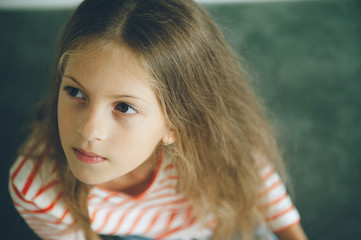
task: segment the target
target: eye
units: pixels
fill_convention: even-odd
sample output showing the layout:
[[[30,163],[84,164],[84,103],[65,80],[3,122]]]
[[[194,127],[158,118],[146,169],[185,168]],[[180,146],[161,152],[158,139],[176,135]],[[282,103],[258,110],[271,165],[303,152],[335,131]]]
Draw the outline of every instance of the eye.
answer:
[[[123,103],[118,103],[115,107],[116,110],[123,113],[128,114],[134,114],[138,112],[135,108],[131,107],[129,104]]]
[[[64,88],[64,89],[67,93],[69,96],[76,98],[79,98],[84,99],[85,97],[83,93],[78,89],[73,87],[67,86],[65,87]]]

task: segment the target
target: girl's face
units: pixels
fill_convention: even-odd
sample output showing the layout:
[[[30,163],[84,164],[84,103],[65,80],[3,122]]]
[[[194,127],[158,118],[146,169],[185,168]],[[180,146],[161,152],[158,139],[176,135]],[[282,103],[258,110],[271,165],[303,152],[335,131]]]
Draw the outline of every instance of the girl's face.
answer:
[[[151,87],[149,78],[138,59],[126,48],[107,50],[94,50],[88,45],[77,54],[70,57],[66,66],[60,89],[58,103],[58,120],[59,132],[62,146],[72,173],[81,181],[88,184],[99,184],[114,180],[136,169],[144,163],[153,161],[156,156],[156,148],[160,141],[168,138],[169,131],[165,123],[158,99]]]

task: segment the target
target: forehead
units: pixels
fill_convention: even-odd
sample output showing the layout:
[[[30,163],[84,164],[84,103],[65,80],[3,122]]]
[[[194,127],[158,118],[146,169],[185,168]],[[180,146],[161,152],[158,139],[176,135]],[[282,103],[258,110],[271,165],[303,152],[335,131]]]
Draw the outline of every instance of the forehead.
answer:
[[[68,65],[69,62],[75,63],[73,62],[83,61],[87,59],[93,59],[102,57],[104,61],[107,60],[107,64],[112,63],[113,67],[122,64],[133,66],[134,69],[138,69],[139,72],[146,72],[144,65],[144,61],[127,46],[114,43],[109,41],[101,40],[91,40],[93,41],[88,41],[74,49],[66,52],[64,55],[66,60],[65,64]]]
[[[123,93],[140,97],[139,95],[148,96],[153,99],[154,97],[159,103],[159,96],[156,90],[156,83],[154,79],[150,77],[139,57],[128,48],[123,46],[120,47],[97,42],[90,42],[90,43],[82,46],[71,52],[67,55],[63,76],[77,79],[80,82],[91,89],[101,93],[101,92],[115,95],[116,92]]]
[[[126,70],[127,74],[132,75],[144,80],[153,88],[157,86],[157,82],[147,69],[148,69],[146,62],[143,57],[137,54],[129,47],[126,44],[122,45],[118,43],[100,39],[102,40],[91,40],[85,41],[74,49],[66,52],[61,59],[59,67],[60,73],[63,75],[70,70],[73,71],[78,71],[86,66],[92,65],[91,71],[92,70],[120,71]]]

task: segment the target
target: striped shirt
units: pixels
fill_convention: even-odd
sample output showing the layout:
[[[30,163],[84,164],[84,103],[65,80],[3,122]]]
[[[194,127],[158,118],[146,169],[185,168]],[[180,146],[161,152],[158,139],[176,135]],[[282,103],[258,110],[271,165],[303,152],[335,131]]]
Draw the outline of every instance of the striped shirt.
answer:
[[[94,186],[89,193],[88,202],[89,215],[92,229],[98,234],[123,236],[130,235],[136,235],[156,239],[208,239],[212,234],[212,229],[216,224],[211,214],[205,225],[197,221],[191,202],[185,198],[183,194],[177,191],[178,176],[177,171],[172,164],[168,164],[164,161],[160,161],[150,186],[141,194],[135,197],[120,193],[109,191],[98,186]],[[9,191],[15,206],[19,213],[38,236],[43,239],[69,240],[74,239],[85,239],[83,233],[74,231],[75,222],[63,200],[63,196],[56,186],[60,184],[57,178],[55,162],[40,160],[34,161],[22,156],[15,161],[10,171]],[[265,184],[260,196],[266,210],[266,220],[274,232],[283,230],[299,222],[299,215],[292,203],[280,178],[271,166],[267,165],[261,172]]]

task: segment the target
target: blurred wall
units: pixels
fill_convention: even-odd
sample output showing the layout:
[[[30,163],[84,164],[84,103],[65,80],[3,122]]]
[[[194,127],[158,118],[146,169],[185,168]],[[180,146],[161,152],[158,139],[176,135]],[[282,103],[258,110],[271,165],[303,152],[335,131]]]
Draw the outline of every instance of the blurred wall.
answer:
[[[19,9],[30,8],[34,9],[53,8],[67,8],[72,7],[80,3],[82,0],[50,0],[52,1],[46,0],[0,0],[0,8],[7,9]],[[195,0],[198,2],[205,4],[210,4],[208,3],[215,4],[213,3],[219,4],[219,3],[223,4],[228,3],[243,3],[250,2],[254,3],[277,2],[281,2],[285,1],[289,2],[302,1],[313,1],[311,0]]]

